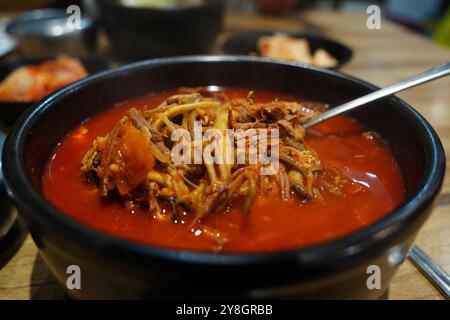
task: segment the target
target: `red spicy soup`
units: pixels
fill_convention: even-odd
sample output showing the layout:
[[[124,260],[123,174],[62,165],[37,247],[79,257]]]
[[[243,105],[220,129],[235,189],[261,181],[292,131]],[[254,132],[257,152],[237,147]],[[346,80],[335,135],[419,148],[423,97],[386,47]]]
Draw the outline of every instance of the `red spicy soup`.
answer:
[[[366,134],[364,126],[354,120],[340,116],[307,130],[305,141],[318,155],[325,170],[330,170],[348,181],[343,187],[342,194],[324,193],[320,200],[307,202],[291,197],[287,200],[271,196],[258,195],[248,213],[243,214],[241,206],[232,206],[223,212],[216,212],[205,217],[202,223],[226,235],[228,241],[220,247],[222,252],[264,252],[316,244],[344,235],[369,225],[380,219],[400,205],[405,193],[401,172],[387,144],[375,135]],[[118,201],[107,201],[99,197],[97,186],[85,182],[80,171],[80,163],[96,137],[105,136],[126,113],[132,107],[142,110],[146,106],[156,106],[175,92],[168,92],[162,94],[147,96],[119,104],[86,121],[64,138],[55,150],[48,163],[42,183],[44,194],[48,200],[67,215],[91,227],[121,238],[157,247],[203,251],[218,251],[217,243],[201,235],[201,231],[188,223],[156,220],[145,208],[138,207],[128,208]],[[276,100],[296,101],[300,99],[274,93],[257,91],[254,98],[259,101],[271,101]],[[250,90],[232,88],[224,91],[231,98],[245,98]]]

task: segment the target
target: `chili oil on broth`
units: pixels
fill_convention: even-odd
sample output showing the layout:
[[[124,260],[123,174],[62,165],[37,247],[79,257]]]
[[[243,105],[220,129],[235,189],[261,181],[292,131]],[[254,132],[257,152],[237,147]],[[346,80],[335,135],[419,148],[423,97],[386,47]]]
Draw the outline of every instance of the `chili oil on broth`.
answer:
[[[343,196],[325,192],[322,199],[305,203],[294,196],[286,201],[276,197],[258,196],[248,214],[243,214],[241,207],[235,204],[225,212],[212,213],[202,220],[202,224],[220,231],[228,239],[221,251],[238,253],[274,251],[315,244],[339,237],[374,223],[399,206],[404,198],[404,186],[400,170],[386,143],[374,135],[366,134],[362,125],[351,119],[339,116],[307,130],[305,142],[316,151],[325,169],[338,174],[349,181],[343,188]],[[173,91],[123,102],[89,119],[67,135],[56,148],[47,166],[42,182],[43,192],[49,201],[67,215],[93,228],[121,238],[153,246],[198,251],[216,251],[217,243],[202,235],[198,230],[190,228],[189,213],[183,213],[182,222],[174,223],[170,220],[162,222],[156,219],[144,208],[134,207],[131,211],[118,201],[108,201],[99,197],[97,186],[85,182],[80,171],[81,160],[96,137],[106,135],[131,107],[142,109],[146,106],[156,106],[174,93]],[[256,91],[255,96],[257,101],[263,102],[275,100],[296,101],[300,99],[274,93]],[[233,88],[224,90],[229,98],[245,98],[250,90]]]

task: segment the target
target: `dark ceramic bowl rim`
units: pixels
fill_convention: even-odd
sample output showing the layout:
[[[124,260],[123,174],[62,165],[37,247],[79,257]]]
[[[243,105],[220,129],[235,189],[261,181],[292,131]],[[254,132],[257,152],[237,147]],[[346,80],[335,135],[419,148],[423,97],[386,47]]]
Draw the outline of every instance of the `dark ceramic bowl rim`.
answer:
[[[105,6],[117,8],[122,8],[126,10],[133,11],[138,11],[150,13],[150,12],[154,13],[163,14],[174,14],[189,13],[189,11],[194,11],[200,9],[207,8],[215,6],[220,6],[224,4],[226,0],[203,0],[200,4],[192,5],[178,5],[171,7],[172,6],[166,7],[145,7],[124,5],[119,3],[118,4],[119,0],[112,1],[107,1],[103,3],[98,3],[99,6]]]
[[[344,43],[322,35],[314,33],[302,32],[303,31],[281,30],[276,31],[272,30],[256,30],[254,31],[250,31],[234,32],[226,36],[226,38],[221,42],[220,47],[220,51],[224,54],[229,54],[225,48],[227,44],[231,41],[235,39],[240,36],[252,35],[256,34],[263,35],[273,35],[277,33],[282,33],[286,34],[295,38],[304,38],[308,40],[314,38],[318,40],[321,40],[338,47],[342,50],[346,52],[346,56],[338,61],[334,66],[326,67],[323,69],[337,70],[347,64],[352,60],[353,56],[353,50],[349,46]],[[293,63],[296,61],[290,61],[283,59],[273,59],[276,60],[287,61]],[[310,64],[314,66],[316,65]]]
[[[127,257],[164,260],[178,263],[237,266],[262,264],[292,258],[307,264],[318,264],[336,259],[367,253],[369,248],[381,248],[381,244],[389,241],[396,237],[404,225],[421,216],[421,209],[428,206],[439,192],[445,172],[445,155],[439,138],[427,121],[408,104],[397,98],[392,98],[415,122],[415,130],[422,130],[426,138],[421,140],[424,149],[429,152],[429,159],[424,163],[425,171],[417,193],[412,196],[407,202],[384,218],[360,230],[330,241],[314,245],[267,253],[219,254],[159,248],[133,242],[115,237],[89,227],[71,218],[50,204],[33,185],[28,177],[24,157],[24,144],[31,128],[38,123],[40,114],[80,89],[93,83],[141,68],[163,65],[174,65],[188,63],[240,62],[276,65],[307,69],[353,83],[371,90],[378,89],[375,86],[348,75],[307,65],[298,64],[257,57],[239,56],[187,56],[185,57],[154,59],[138,62],[95,74],[66,87],[37,103],[35,108],[27,110],[17,121],[7,137],[3,153],[3,165],[5,181],[9,195],[18,206],[19,210],[50,232],[55,232],[91,250],[98,250]]]

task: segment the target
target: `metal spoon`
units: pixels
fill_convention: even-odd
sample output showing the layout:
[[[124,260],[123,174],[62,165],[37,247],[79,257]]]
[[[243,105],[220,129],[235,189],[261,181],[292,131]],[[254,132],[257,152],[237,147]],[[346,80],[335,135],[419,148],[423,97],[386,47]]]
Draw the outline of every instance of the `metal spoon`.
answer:
[[[368,103],[404,90],[450,74],[450,61],[444,64],[428,70],[413,77],[374,92],[341,105],[323,113],[303,124],[303,128],[308,128],[330,118],[348,111],[356,109]],[[427,278],[433,285],[437,289],[441,292],[446,299],[450,299],[450,276],[441,268],[424,252],[414,244],[408,256],[413,263]]]
[[[419,74],[411,78],[392,85],[351,101],[327,111],[319,115],[303,124],[303,128],[308,128],[323,121],[351,110],[356,109],[368,103],[393,94],[404,90],[450,74],[450,62],[446,63]]]
[[[441,293],[447,300],[450,299],[450,276],[440,267],[423,251],[417,245],[413,245],[408,255],[408,257],[411,261],[424,275],[433,285],[437,289],[441,292]]]

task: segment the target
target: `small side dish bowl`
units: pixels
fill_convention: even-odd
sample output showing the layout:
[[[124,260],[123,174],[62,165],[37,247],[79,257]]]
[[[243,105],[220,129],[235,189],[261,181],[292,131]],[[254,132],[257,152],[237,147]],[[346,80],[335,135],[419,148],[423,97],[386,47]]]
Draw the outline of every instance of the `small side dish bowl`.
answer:
[[[27,102],[5,101],[0,101],[0,121],[8,125],[12,124],[24,111],[33,105],[37,101]],[[16,69],[25,66],[39,64],[45,61],[51,60],[56,58],[46,57],[48,58],[37,58],[23,59],[6,62],[0,64],[0,82]],[[96,57],[91,57],[80,60],[90,75],[97,72],[106,70],[110,64],[108,60]]]
[[[268,90],[328,103],[334,106],[376,90],[375,86],[347,75],[315,67],[254,57],[218,56],[194,56],[143,61],[97,74],[77,82],[44,99],[20,117],[8,135],[3,152],[3,172],[8,193],[24,218],[43,259],[60,283],[65,286],[68,277],[67,268],[72,265],[80,266],[82,286],[80,290],[67,290],[69,295],[76,298],[107,298],[192,297],[303,298],[378,298],[384,294],[395,272],[404,259],[419,229],[430,213],[435,199],[441,188],[445,169],[445,156],[440,140],[428,122],[408,104],[395,97],[376,102],[349,115],[377,132],[388,142],[403,174],[406,192],[405,201],[395,210],[377,222],[342,237],[315,245],[267,253],[221,254],[176,250],[144,245],[111,236],[76,221],[53,206],[41,193],[42,179],[46,164],[58,143],[73,129],[85,120],[119,102],[151,93],[156,93],[184,86],[192,87],[213,85]],[[381,269],[380,287],[373,288],[366,284],[374,265]]]
[[[97,0],[96,5],[100,23],[105,29],[116,55],[124,61],[132,61],[156,57],[207,53],[214,43],[222,28],[225,6],[225,0],[202,0],[200,4],[184,6],[164,7],[137,7],[123,5],[120,0]]]
[[[17,215],[12,209],[12,205],[6,195],[6,191],[4,186],[3,175],[0,171],[0,254],[2,253],[1,246],[2,241],[6,236],[10,230],[15,221],[16,221]],[[6,136],[3,132],[0,131],[0,150],[3,150],[3,146]],[[0,169],[1,167],[1,160],[0,162]],[[1,261],[0,264],[1,267]]]
[[[341,43],[325,37],[309,33],[297,32],[280,32],[294,38],[303,39],[307,41],[309,45],[311,53],[313,53],[318,49],[323,49],[337,60],[337,64],[327,69],[337,70],[346,64],[351,60],[353,53],[352,49]],[[233,55],[258,55],[258,42],[261,37],[274,35],[276,33],[272,31],[256,31],[254,32],[239,32],[229,35],[224,41],[221,46],[221,53]]]
[[[96,47],[97,35],[97,30],[94,21],[87,17],[81,15],[80,29],[72,29],[68,27],[67,22],[70,15],[63,10],[55,9],[41,9],[27,12],[12,20],[6,27],[6,32],[14,38],[17,42],[20,55],[24,58],[46,57],[61,54],[65,54],[85,57],[93,53]]]

